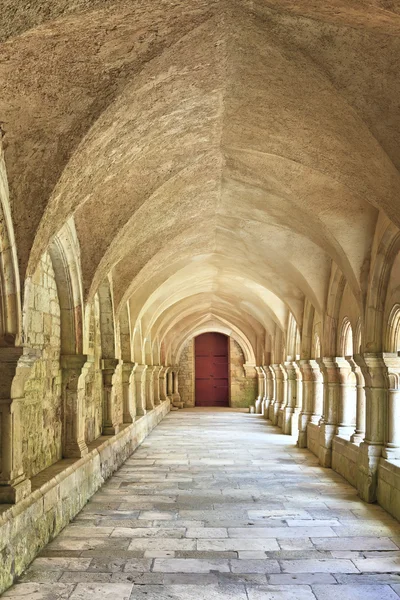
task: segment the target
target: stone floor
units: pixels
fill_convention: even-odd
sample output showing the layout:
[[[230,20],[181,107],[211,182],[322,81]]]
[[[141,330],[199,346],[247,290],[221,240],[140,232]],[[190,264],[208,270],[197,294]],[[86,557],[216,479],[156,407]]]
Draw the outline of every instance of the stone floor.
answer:
[[[2,597],[30,600],[145,600],[398,600],[400,596],[400,525],[379,507],[361,502],[352,487],[331,470],[320,468],[312,454],[294,447],[292,439],[283,435],[259,416],[226,409],[190,409],[169,414],[111,480],[106,483],[71,524],[42,552],[19,582]]]

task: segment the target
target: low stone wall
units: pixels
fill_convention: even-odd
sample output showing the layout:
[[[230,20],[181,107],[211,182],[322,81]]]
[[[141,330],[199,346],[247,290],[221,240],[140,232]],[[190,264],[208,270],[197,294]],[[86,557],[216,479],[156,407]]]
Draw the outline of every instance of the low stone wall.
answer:
[[[312,423],[308,423],[307,428],[307,447],[315,456],[319,457],[319,446],[320,448],[319,439],[319,435],[320,429],[318,425]]]
[[[32,561],[35,557],[76,515],[85,505],[89,499],[101,486],[125,461],[170,410],[170,401],[166,401],[134,423],[125,427],[119,434],[111,437],[101,437],[90,445],[88,455],[80,459],[65,459],[55,464],[32,479],[32,493],[22,502],[3,511],[0,515],[0,593],[7,589]]]
[[[359,446],[343,438],[336,436],[333,441],[332,454],[332,469],[344,477],[349,483],[357,488],[358,458]]]
[[[377,501],[381,506],[398,520],[400,520],[400,465],[395,464],[381,458],[378,470],[378,478]]]

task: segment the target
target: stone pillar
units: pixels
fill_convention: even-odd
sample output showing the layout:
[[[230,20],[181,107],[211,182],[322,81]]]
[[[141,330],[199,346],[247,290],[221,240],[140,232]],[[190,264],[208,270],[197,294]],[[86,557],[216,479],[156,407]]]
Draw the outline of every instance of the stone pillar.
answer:
[[[145,384],[146,386],[145,377],[145,372],[148,365],[136,364],[133,371],[134,384],[135,390],[136,414],[138,417],[142,416],[146,414],[146,401]]]
[[[160,374],[163,368],[163,367],[159,365],[155,365],[157,366],[154,366],[153,377],[154,402],[154,405],[157,406],[162,403],[161,402],[161,393],[160,378]]]
[[[357,386],[357,398],[356,421],[356,428],[354,433],[350,438],[353,443],[359,444],[364,440],[366,423],[366,402],[365,381],[360,364],[363,364],[365,369],[365,365],[361,356],[357,356],[349,361],[356,378]]]
[[[78,384],[82,369],[87,360],[87,355],[75,354],[71,355],[61,355],[60,360],[62,375],[62,400],[63,408],[62,441],[62,453],[64,458],[81,457],[88,453],[88,449],[85,442],[85,424],[82,397],[78,392]]]
[[[119,432],[120,426],[113,402],[113,377],[117,366],[119,362],[117,359],[109,358],[101,360],[101,367],[103,379],[103,426],[102,431],[103,435],[114,435]]]
[[[160,398],[161,402],[167,401],[168,400],[167,389],[167,383],[168,367],[164,366],[162,366],[159,374],[160,390]]]
[[[172,404],[173,394],[173,376],[174,378],[172,367],[168,367],[167,374],[167,396],[169,399]]]
[[[313,392],[314,381],[313,374],[313,361],[307,360],[300,360],[299,365],[302,376],[302,408],[299,417],[299,428],[298,441],[297,443],[300,448],[307,448],[307,425],[311,420],[312,414]]]
[[[145,374],[146,404],[146,410],[149,411],[154,410],[154,366],[148,364]]]
[[[123,423],[126,424],[133,423],[135,419],[136,411],[134,403],[134,396],[132,392],[132,378],[131,378],[134,365],[132,362],[124,361],[122,365],[122,384],[123,406]]]
[[[340,385],[340,389],[338,409],[338,419],[337,434],[346,439],[350,439],[350,437],[353,433],[356,425],[357,392],[356,390],[355,377],[352,371],[350,363],[344,358],[338,357],[336,361],[339,372]]]
[[[181,398],[179,392],[179,383],[178,378],[179,368],[174,368],[173,371],[172,386],[173,384],[172,399],[173,403],[176,402],[181,402]]]
[[[293,364],[296,376],[296,392],[295,399],[294,410],[291,417],[291,422],[290,431],[291,435],[298,438],[299,428],[299,416],[302,409],[303,402],[302,399],[302,390],[303,392],[302,383],[302,374],[299,366],[296,361]]]
[[[320,464],[324,467],[331,467],[332,459],[332,441],[337,432],[337,421],[340,393],[340,383],[339,370],[336,361],[336,357],[325,357],[320,362],[325,373],[324,408],[321,422],[319,440],[319,458]]]
[[[21,409],[24,398],[24,389],[34,361],[26,356],[21,357],[22,348],[0,348],[0,504],[14,504],[24,499],[31,492],[31,481],[27,479],[23,469],[22,452]]]
[[[264,395],[264,381],[265,377],[263,372],[262,367],[258,366],[255,367],[257,373],[258,391],[258,395],[256,399],[255,400],[255,410],[256,414],[262,414],[262,406]]]
[[[264,366],[263,369],[265,377],[264,382],[265,388],[264,388],[263,415],[265,419],[269,419],[269,409],[273,396],[273,381],[272,376],[270,370],[268,366]]]
[[[366,423],[365,440],[359,445],[358,462],[357,487],[360,497],[367,502],[375,502],[377,497],[377,472],[384,445],[387,397],[387,368],[384,359],[384,355],[379,353],[367,353],[363,355],[365,365],[361,368],[366,382]]]
[[[396,460],[400,459],[400,359],[397,354],[393,355],[385,354],[384,359],[387,369],[387,382],[388,386],[387,397],[387,405],[386,422],[387,428],[386,443],[382,453],[383,457],[389,460]]]
[[[294,361],[289,361],[284,364],[287,378],[286,403],[283,409],[282,424],[282,433],[290,435],[292,432],[292,417],[295,410],[297,394],[297,375]]]
[[[278,416],[277,425],[281,428],[283,428],[283,416],[285,408],[287,404],[287,385],[288,377],[286,367],[282,364],[280,364],[279,367],[281,371],[282,376],[281,383],[281,393],[278,412]]]
[[[269,369],[271,376],[272,383],[271,384],[272,394],[270,403],[269,408],[269,419],[272,423],[274,422],[275,406],[276,402],[277,404],[277,387],[276,374],[275,370],[272,364],[271,366],[270,364]]]

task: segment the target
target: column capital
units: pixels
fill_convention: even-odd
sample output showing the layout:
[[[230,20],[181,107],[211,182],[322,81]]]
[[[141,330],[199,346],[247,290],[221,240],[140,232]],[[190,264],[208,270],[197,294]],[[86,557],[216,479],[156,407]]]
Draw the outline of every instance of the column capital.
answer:
[[[141,364],[135,363],[133,370],[134,375],[136,376],[140,376],[141,377],[143,373],[147,370],[148,366],[144,364]]]
[[[115,369],[119,363],[119,360],[115,358],[102,358],[101,361],[101,370],[104,371],[115,370]]]
[[[83,366],[87,361],[88,356],[83,354],[75,354],[71,355],[60,355],[60,364],[62,369],[71,370],[82,370]]]

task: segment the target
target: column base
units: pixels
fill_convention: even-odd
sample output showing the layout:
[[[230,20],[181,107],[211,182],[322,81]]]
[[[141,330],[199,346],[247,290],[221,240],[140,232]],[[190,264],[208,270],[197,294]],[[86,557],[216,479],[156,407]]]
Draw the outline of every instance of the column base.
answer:
[[[124,414],[123,417],[123,424],[130,424],[134,422],[135,421],[135,417],[134,417],[130,414]]]
[[[363,442],[365,435],[365,433],[364,432],[360,433],[355,432],[350,438],[350,441],[355,444],[359,445]]]
[[[103,426],[103,432],[102,430],[103,435],[116,435],[119,433],[120,429],[120,425],[111,425],[109,426]]]
[[[137,407],[137,412],[136,417],[141,417],[147,414],[147,410],[141,407]]]
[[[86,444],[83,440],[79,442],[77,441],[66,444],[63,450],[63,458],[80,458],[84,456],[88,453],[88,449]]]
[[[255,410],[256,414],[262,414],[262,398],[258,397],[255,401]]]
[[[298,439],[297,446],[300,448],[307,448],[307,442],[308,444],[307,435],[307,426],[310,421],[310,415],[306,413],[300,413],[298,419]]]
[[[354,426],[338,426],[337,429],[337,435],[348,440],[350,440],[351,436],[354,431]]]
[[[357,488],[361,499],[369,503],[376,502],[377,498],[378,470],[379,462],[382,455],[383,445],[372,445],[367,442],[362,442],[359,447],[358,460]]]
[[[389,445],[383,449],[382,453],[382,457],[388,460],[399,460],[400,458],[400,447],[392,447]]]
[[[17,483],[12,483],[4,485],[0,483],[0,504],[15,504],[19,502],[28,496],[31,492],[31,482],[29,479],[25,479]]]

